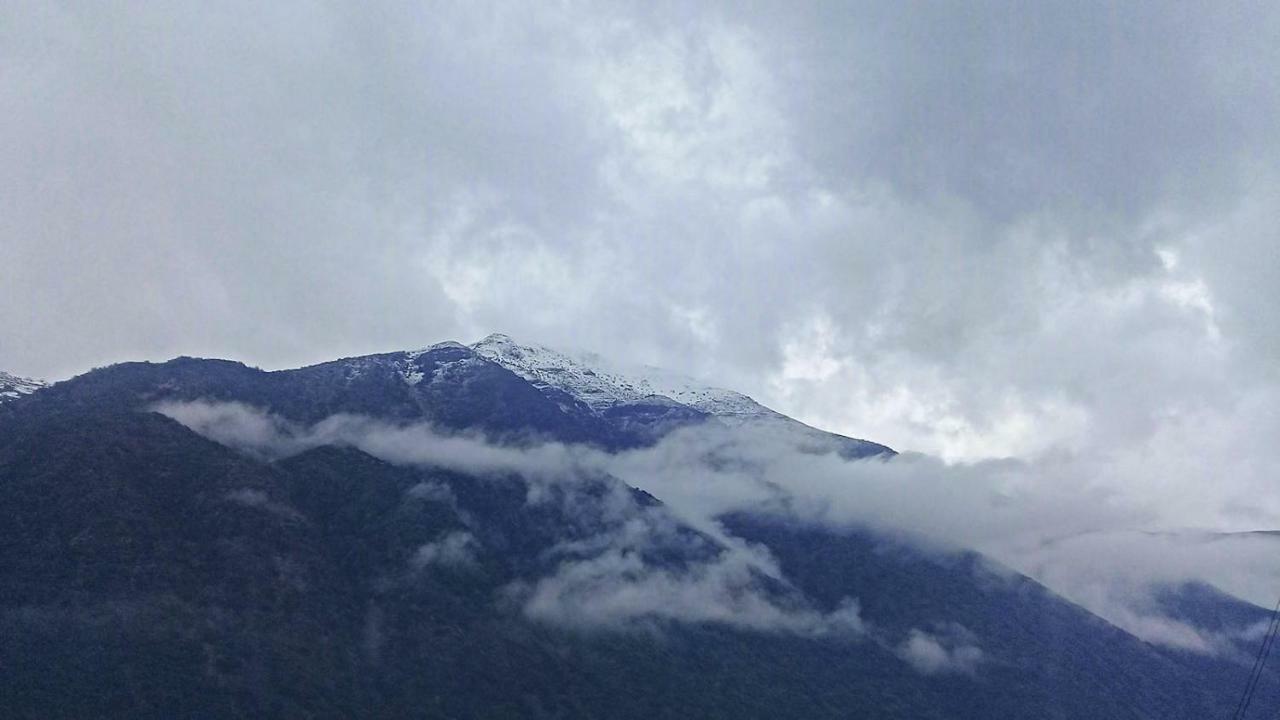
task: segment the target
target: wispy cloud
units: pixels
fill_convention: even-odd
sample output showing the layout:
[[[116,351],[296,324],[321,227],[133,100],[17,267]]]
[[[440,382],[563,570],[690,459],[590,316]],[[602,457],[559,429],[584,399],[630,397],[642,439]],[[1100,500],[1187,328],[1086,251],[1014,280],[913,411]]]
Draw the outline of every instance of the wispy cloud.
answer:
[[[919,672],[926,675],[943,674],[974,674],[983,658],[983,652],[975,643],[976,639],[971,632],[959,625],[951,624],[936,632],[928,632],[918,629],[912,629],[905,640],[896,648],[897,654]]]
[[[529,504],[555,503],[572,527],[586,530],[547,549],[547,559],[555,563],[555,571],[544,577],[514,583],[503,590],[530,617],[541,622],[597,629],[632,629],[665,621],[725,624],[754,630],[855,639],[865,631],[853,598],[828,612],[819,611],[785,582],[767,551],[721,535],[718,539],[691,531],[665,507],[640,505],[628,487],[607,474],[614,456],[590,448],[550,444],[518,448],[491,444],[475,435],[441,433],[428,424],[395,425],[365,417],[338,415],[305,427],[241,403],[196,401],[159,403],[154,409],[217,441],[265,458],[280,458],[323,445],[349,445],[391,462],[446,468],[499,481],[517,477],[527,483]],[[434,566],[463,568],[475,565],[482,546],[470,531],[455,531],[419,547],[410,563],[420,572]],[[416,499],[456,503],[455,494],[445,485],[421,482],[406,492]],[[658,557],[677,557],[678,562],[657,562]]]
[[[1193,627],[1179,627],[1143,602],[1143,588],[1205,579],[1241,593],[1265,593],[1276,572],[1265,536],[1215,543],[1194,542],[1194,536],[1141,533],[1130,530],[1157,519],[1141,504],[1089,484],[1092,463],[1052,457],[1036,463],[1014,460],[956,464],[914,454],[850,462],[833,453],[814,453],[800,438],[765,427],[727,427],[713,423],[678,430],[653,447],[611,454],[590,448],[552,443],[523,447],[494,445],[475,435],[441,433],[427,424],[396,425],[365,417],[338,415],[305,427],[237,403],[163,403],[157,409],[212,438],[265,457],[278,457],[325,444],[350,445],[392,462],[443,467],[481,476],[524,478],[530,503],[557,503],[569,518],[581,518],[588,533],[553,548],[557,571],[513,591],[524,599],[528,613],[541,619],[607,626],[647,616],[784,628],[812,633],[856,626],[856,613],[823,614],[795,599],[761,593],[765,577],[786,584],[768,555],[726,536],[715,518],[739,510],[779,514],[840,529],[864,528],[904,535],[943,548],[974,548],[1047,583],[1051,587],[1147,640],[1210,652],[1220,645]],[[676,569],[649,565],[644,558],[665,546],[700,560],[694,567]],[[652,492],[666,504],[660,508],[640,508],[623,483]],[[691,553],[679,531],[682,522],[700,531],[704,546]],[[419,485],[409,494],[450,501],[448,488]],[[423,558],[446,557],[445,546],[432,544]],[[930,648],[924,636],[914,643],[922,658]],[[576,491],[586,483],[602,483],[591,494]],[[1239,553],[1244,543],[1256,544],[1259,553]],[[455,537],[454,551],[472,547]],[[1181,543],[1183,552],[1169,553],[1170,543]]]
[[[452,531],[435,541],[421,545],[415,552],[411,560],[412,567],[419,570],[435,565],[453,568],[463,568],[475,565],[477,561],[476,556],[479,544],[475,537],[467,531]]]
[[[535,619],[562,624],[602,628],[625,628],[662,621],[724,624],[758,631],[790,633],[816,637],[860,637],[865,631],[856,600],[848,599],[835,611],[823,613],[810,608],[798,597],[769,592],[761,583],[766,577],[745,553],[727,552],[708,562],[699,562],[680,570],[650,565],[636,552],[610,550],[591,558],[563,563],[555,573],[523,589],[526,614]]]

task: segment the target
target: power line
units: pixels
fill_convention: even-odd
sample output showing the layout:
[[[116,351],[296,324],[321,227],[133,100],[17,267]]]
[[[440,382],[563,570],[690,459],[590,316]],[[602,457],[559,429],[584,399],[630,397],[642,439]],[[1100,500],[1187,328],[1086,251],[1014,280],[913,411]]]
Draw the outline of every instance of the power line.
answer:
[[[1280,626],[1280,601],[1278,601],[1275,609],[1273,609],[1267,629],[1257,655],[1242,697],[1237,706],[1236,714],[1232,717],[1236,720],[1243,720],[1254,695]]]
[[[1251,702],[1277,634],[1280,629],[1280,599],[1271,614],[1267,629],[1257,655],[1243,694],[1232,717],[1233,720],[1243,720]]]

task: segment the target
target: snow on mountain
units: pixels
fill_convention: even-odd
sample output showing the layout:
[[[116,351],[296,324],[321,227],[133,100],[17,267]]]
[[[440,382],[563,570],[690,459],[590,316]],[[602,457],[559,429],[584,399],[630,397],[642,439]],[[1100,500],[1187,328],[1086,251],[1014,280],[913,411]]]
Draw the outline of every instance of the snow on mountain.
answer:
[[[44,387],[45,383],[39,380],[16,376],[0,370],[0,404],[34,392]]]
[[[683,406],[711,416],[728,425],[764,428],[775,437],[787,437],[798,446],[812,452],[834,451],[851,458],[893,454],[892,450],[882,445],[819,430],[764,406],[741,393],[708,385],[680,374],[649,366],[627,366],[588,352],[568,353],[537,345],[522,345],[507,335],[493,334],[471,346],[476,354],[500,365],[522,377],[546,394],[563,393],[583,403],[595,413],[613,415],[629,406]],[[687,422],[687,417],[663,427],[660,433]]]
[[[549,387],[558,389],[580,400],[597,412],[619,405],[640,402],[652,403],[660,398],[665,398],[717,417],[733,419],[779,415],[745,395],[729,390],[713,387],[679,374],[648,366],[624,366],[592,353],[569,354],[539,345],[521,345],[507,335],[493,334],[471,346],[476,353],[514,372],[541,389]]]

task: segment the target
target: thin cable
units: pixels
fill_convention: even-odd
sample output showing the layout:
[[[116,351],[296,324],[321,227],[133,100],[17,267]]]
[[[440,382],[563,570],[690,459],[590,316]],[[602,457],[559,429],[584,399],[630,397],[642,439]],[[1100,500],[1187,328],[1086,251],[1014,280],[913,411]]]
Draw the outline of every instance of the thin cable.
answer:
[[[1243,720],[1255,694],[1259,682],[1262,676],[1265,665],[1275,641],[1277,632],[1273,629],[1270,640],[1266,645],[1266,650],[1264,654],[1251,690],[1244,704],[1241,714],[1241,720]],[[1280,623],[1276,626],[1280,629]]]
[[[1233,720],[1242,720],[1250,704],[1271,649],[1274,644],[1277,633],[1280,628],[1280,600],[1276,605],[1271,614],[1267,629],[1257,655],[1241,698],[1232,716]]]
[[[1280,630],[1280,620],[1277,616],[1277,611],[1280,611],[1280,603],[1278,603],[1277,610],[1273,610],[1272,616],[1257,655],[1244,692],[1237,706],[1236,718],[1243,719],[1255,693],[1271,648],[1274,643],[1277,631]]]
[[[1280,601],[1278,601],[1276,608],[1272,613],[1265,633],[1249,675],[1244,691],[1233,713],[1233,720],[1238,720],[1242,717],[1246,704],[1251,698],[1253,691],[1256,686],[1257,678],[1260,674],[1264,656],[1267,654],[1268,646],[1272,642],[1277,624],[1277,617],[1280,612]]]
[[[1250,691],[1245,701],[1241,714],[1241,720],[1243,720],[1255,694],[1259,682],[1262,676],[1265,665],[1275,641],[1277,634],[1277,629],[1280,629],[1280,622],[1276,626],[1272,631],[1269,642],[1265,642],[1265,650],[1260,663],[1256,677],[1254,678],[1253,687]]]
[[[1280,613],[1280,601],[1278,601],[1276,608],[1272,613],[1265,633],[1249,675],[1244,691],[1233,713],[1232,720],[1240,720],[1246,702],[1250,697],[1256,682],[1256,677],[1260,672],[1260,667],[1265,653],[1275,631],[1277,623],[1277,618]]]

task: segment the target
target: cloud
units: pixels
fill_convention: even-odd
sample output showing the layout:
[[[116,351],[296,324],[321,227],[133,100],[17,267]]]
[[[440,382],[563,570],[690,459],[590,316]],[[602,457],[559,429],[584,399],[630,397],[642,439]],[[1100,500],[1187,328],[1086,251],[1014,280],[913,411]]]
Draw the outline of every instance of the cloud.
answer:
[[[1252,647],[1257,627],[1229,627],[1203,628],[1169,616],[1155,599],[1160,592],[1179,588],[1188,583],[1203,582],[1263,607],[1273,606],[1280,573],[1274,561],[1280,537],[1264,533],[1225,534],[1193,530],[1154,532],[1117,529],[1090,532],[1045,542],[1038,547],[1026,547],[1013,552],[1010,562],[1035,576],[1063,596],[1086,607],[1132,633],[1151,642],[1177,648],[1218,655],[1239,654],[1241,640]]]
[[[1259,645],[1266,633],[1268,622],[1262,621],[1225,630],[1210,630],[1169,616],[1157,611],[1144,610],[1140,604],[1133,604],[1113,601],[1109,606],[1108,619],[1119,627],[1148,642],[1174,649],[1206,655],[1222,657],[1242,665],[1248,664],[1252,660],[1249,656]]]
[[[759,631],[851,638],[864,632],[856,600],[846,599],[829,613],[816,610],[785,582],[767,551],[725,536],[708,516],[698,522],[716,537],[693,532],[664,507],[639,505],[629,487],[608,475],[613,456],[593,449],[552,443],[518,448],[491,444],[476,435],[441,433],[428,424],[396,425],[366,417],[336,414],[311,426],[301,426],[241,402],[165,401],[152,407],[211,439],[268,459],[283,457],[323,445],[351,445],[389,462],[445,468],[500,481],[516,479],[525,483],[530,505],[552,504],[563,513],[565,538],[546,552],[556,569],[545,577],[512,583],[504,592],[529,617],[542,622],[591,629],[632,629],[665,621],[722,624]],[[476,565],[480,543],[470,531],[454,531],[417,549],[410,563],[419,571],[432,566],[459,568]],[[448,486],[424,481],[406,491],[416,499],[456,503],[456,496]],[[262,507],[266,496],[253,490],[235,495],[238,502]]]
[[[188,402],[164,401],[152,406],[154,411],[171,418],[212,440],[262,458],[272,459],[295,454],[315,445],[295,425],[280,417],[239,402]]]
[[[509,596],[520,601],[525,615],[540,622],[597,630],[659,629],[664,622],[727,625],[750,630],[855,640],[866,632],[856,599],[846,597],[828,613],[817,609],[785,579],[766,548],[745,543],[720,531],[714,522],[699,523],[710,532],[694,533],[665,506],[638,506],[629,493],[622,511],[613,513],[614,522],[585,538],[560,543],[547,554],[557,562],[555,571],[532,582],[518,582],[508,588]]]
[[[983,651],[973,643],[973,634],[961,626],[953,624],[945,627],[939,635],[912,628],[907,638],[896,648],[897,655],[919,672],[926,675],[949,674],[974,674],[983,657]]]
[[[451,568],[465,568],[477,564],[477,552],[480,544],[471,533],[464,531],[452,531],[435,541],[421,545],[415,552],[411,560],[411,565],[417,570],[422,570],[430,566],[441,566]]]
[[[375,456],[400,464],[425,464],[483,474],[519,473],[530,477],[551,480],[564,476],[577,462],[578,457],[591,458],[592,450],[553,443],[517,448],[491,444],[478,434],[440,432],[428,423],[398,425],[359,415],[336,414],[310,426],[301,425],[256,407],[238,402],[204,401],[161,401],[153,409],[216,441],[266,459],[286,457],[322,445],[344,445],[357,447]],[[411,491],[429,495],[431,487]]]
[[[1279,178],[1266,172],[1280,148],[1270,130],[1280,99],[1267,71],[1280,61],[1271,41],[1280,13],[1263,5],[1222,14],[1207,4],[1049,7],[945,9],[856,3],[670,7],[374,3],[365,14],[287,1],[271,9],[178,2],[148,8],[28,7],[6,9],[1,95],[15,110],[0,148],[5,328],[0,367],[53,378],[108,361],[190,354],[228,356],[276,367],[499,330],[713,376],[805,420],[901,447],[959,458],[1031,453],[1092,434],[1091,444],[1143,442],[1166,408],[1212,399],[1230,415],[1229,388],[1250,383],[1280,341],[1268,269]],[[1201,284],[1227,350],[1214,358],[1200,305],[1137,297],[1166,282]],[[1181,259],[1173,273],[1159,259],[1171,252]],[[802,371],[804,363],[827,367],[819,378]]]
[[[814,637],[859,637],[866,631],[856,602],[848,598],[834,612],[822,613],[809,608],[794,599],[772,597],[761,585],[762,577],[757,566],[740,553],[728,553],[712,562],[702,562],[680,571],[649,565],[637,553],[611,550],[591,558],[562,564],[556,572],[525,589],[524,611],[533,619],[557,624],[600,629],[625,629],[662,621],[721,624],[757,631],[790,633]]]
[[[1225,652],[1245,628],[1223,635],[1167,618],[1150,604],[1151,590],[1192,581],[1208,582],[1259,604],[1269,605],[1280,574],[1272,560],[1277,541],[1271,534],[1226,535],[1182,530],[1153,532],[1180,519],[1152,506],[1143,492],[1121,493],[1103,480],[1109,463],[1090,455],[1050,454],[1032,461],[1009,459],[954,464],[917,454],[849,462],[832,452],[814,452],[805,434],[767,422],[728,427],[714,422],[676,430],[651,447],[610,454],[586,447],[549,443],[518,448],[491,444],[479,436],[440,433],[427,424],[394,425],[366,417],[338,414],[305,428],[240,403],[201,402],[163,403],[156,408],[211,438],[270,459],[324,444],[348,444],[392,462],[442,467],[496,479],[518,477],[526,483],[529,503],[552,503],[578,524],[577,534],[553,549],[561,564],[555,573],[523,589],[530,614],[549,621],[577,618],[583,624],[602,626],[651,615],[754,626],[775,625],[813,634],[839,621],[801,605],[789,609],[755,590],[762,577],[786,583],[769,556],[726,535],[715,518],[734,511],[766,512],[840,529],[865,528],[897,535],[942,551],[974,549],[1039,580],[1057,592],[1148,641],[1210,653]],[[677,571],[645,564],[646,555],[664,547],[701,558],[701,565]],[[643,488],[664,502],[662,509],[640,508],[625,486]],[[678,529],[686,523],[718,546],[689,547]],[[452,497],[433,485],[419,485],[408,492],[417,497]],[[682,599],[659,608],[663,595]]]
[[[1175,503],[1152,501],[1148,484],[1118,489],[1107,475],[1116,472],[1113,459],[1075,453],[1051,453],[1031,461],[1008,459],[953,464],[918,454],[902,454],[890,460],[847,461],[835,455],[799,451],[794,439],[766,427],[729,429],[707,426],[679,430],[654,447],[619,454],[609,466],[611,474],[654,494],[696,525],[733,510],[765,511],[841,529],[866,527],[941,549],[973,548],[1009,567],[1039,580],[1056,592],[1150,642],[1213,653],[1226,652],[1244,628],[1225,635],[1171,620],[1149,602],[1154,589],[1198,581],[1210,583],[1258,605],[1271,606],[1280,575],[1273,555],[1280,542],[1273,534],[1224,534],[1187,528],[1200,509],[1179,512]],[[1156,472],[1177,462],[1196,462],[1180,452],[1161,461],[1126,469]]]
[[[404,429],[373,433],[348,417],[302,438],[270,417],[187,418],[218,437],[263,454],[320,442],[320,430],[412,462],[418,445],[498,472],[573,462],[608,468],[705,518],[713,509],[792,494],[808,516],[917,528],[988,552],[1065,590],[1076,585],[1039,558],[1083,546],[1037,549],[1044,538],[1136,528],[1268,529],[1280,525],[1280,495],[1274,492],[1280,344],[1277,141],[1280,11],[1265,3],[1224,12],[1205,2],[955,7],[873,3],[645,5],[374,2],[360,12],[303,3],[173,3],[119,6],[15,4],[0,10],[0,105],[11,108],[0,143],[0,368],[52,379],[108,362],[196,353],[279,367],[498,331],[709,377],[814,425],[934,456],[858,467],[786,453],[746,484],[727,471],[705,474],[714,488],[679,487],[649,469],[679,466],[680,437],[649,454],[604,462],[556,446],[519,456],[464,439]],[[1258,602],[1275,574],[1222,545],[1219,559],[1161,574],[1213,574]],[[1138,566],[1157,553],[1120,544]]]

